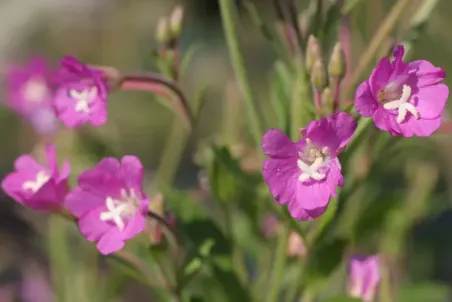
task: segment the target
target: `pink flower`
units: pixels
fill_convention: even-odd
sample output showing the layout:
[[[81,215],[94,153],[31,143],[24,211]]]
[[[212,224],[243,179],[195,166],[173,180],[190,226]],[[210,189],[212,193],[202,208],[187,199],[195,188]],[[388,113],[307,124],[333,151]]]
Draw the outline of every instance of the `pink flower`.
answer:
[[[97,248],[102,254],[106,255],[122,249],[126,241],[144,230],[149,201],[142,191],[143,167],[139,159],[134,156],[125,156],[119,161],[114,158],[104,158],[93,168],[82,173],[78,178],[78,187],[68,194],[65,202],[67,207],[78,219],[79,230],[89,241],[97,242]]]
[[[43,135],[50,135],[56,133],[58,126],[57,121],[52,104],[53,96],[49,81],[51,70],[44,58],[36,57],[31,59],[28,63],[23,66],[13,65],[8,68],[6,75],[6,105],[18,113],[23,118],[32,125],[35,131]]]
[[[263,167],[263,177],[273,196],[280,204],[287,205],[291,216],[297,220],[311,220],[323,214],[327,207],[331,196],[336,196],[336,186],[343,186],[343,180],[341,172],[341,166],[337,157],[340,152],[350,140],[356,128],[357,124],[349,114],[340,112],[322,119],[310,122],[306,128],[302,130],[302,138],[294,143],[287,136],[277,129],[271,129],[264,135],[262,145],[264,153],[270,157],[265,160]]]
[[[7,175],[3,180],[1,185],[4,192],[9,196],[18,202],[37,210],[56,210],[61,206],[68,191],[68,185],[67,181],[70,171],[70,166],[68,161],[64,162],[60,173],[58,167],[55,148],[52,144],[47,144],[45,148],[47,160],[47,165],[44,166],[40,164],[30,155],[22,155],[14,162],[15,171]]]
[[[366,302],[370,302],[374,301],[374,299],[380,279],[379,256],[375,255],[376,256],[355,256],[350,259],[349,268],[349,277],[348,292],[350,296],[360,298]]]
[[[436,67],[429,62],[424,60],[413,61],[409,63],[403,62],[404,48],[400,45],[393,50],[394,61],[390,62],[389,58],[381,59],[368,80],[360,84],[355,95],[355,105],[358,112],[365,117],[372,116],[376,127],[393,135],[401,135],[405,137],[418,136],[429,136],[441,126],[441,114],[445,107],[449,92],[448,87],[442,83],[446,74],[441,68]]]
[[[67,56],[60,61],[60,68],[56,74],[56,80],[58,88],[55,94],[54,105],[59,119],[63,121],[66,126],[70,128],[74,128],[89,123],[95,126],[99,126],[105,124],[107,120],[107,85],[103,78],[103,72],[99,70],[91,69],[73,57]]]

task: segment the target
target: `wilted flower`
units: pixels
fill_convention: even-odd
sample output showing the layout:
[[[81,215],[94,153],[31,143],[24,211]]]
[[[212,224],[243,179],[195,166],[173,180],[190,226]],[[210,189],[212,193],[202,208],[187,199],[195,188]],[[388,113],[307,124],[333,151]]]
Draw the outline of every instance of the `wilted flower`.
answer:
[[[393,50],[394,61],[390,62],[389,58],[381,59],[368,80],[360,84],[355,94],[355,105],[358,112],[365,117],[372,116],[376,127],[393,135],[402,135],[406,137],[417,136],[429,136],[441,126],[441,114],[445,106],[449,92],[448,87],[442,83],[445,77],[445,71],[424,60],[413,61],[409,63],[403,62],[404,48],[400,45]]]
[[[379,256],[376,255],[372,256],[357,256],[351,257],[349,264],[349,277],[348,292],[350,296],[360,298],[366,302],[370,302],[374,301],[377,289],[380,279]]]
[[[40,164],[30,155],[22,155],[14,162],[15,171],[7,175],[3,180],[1,185],[4,192],[9,196],[18,202],[37,210],[56,210],[61,206],[68,191],[68,185],[67,181],[70,171],[69,161],[65,161],[60,172],[58,171],[58,167],[55,148],[53,144],[47,144],[45,148],[47,163],[45,166]]]
[[[56,74],[56,80],[58,88],[55,94],[54,104],[58,118],[64,122],[67,127],[74,128],[89,123],[95,126],[99,126],[105,124],[107,120],[107,85],[103,77],[103,71],[90,68],[73,57],[67,56],[60,61],[60,68]]]
[[[323,214],[327,207],[331,196],[336,196],[336,186],[343,186],[343,180],[341,172],[341,166],[337,157],[338,153],[342,150],[351,138],[356,128],[357,124],[349,114],[340,112],[331,116],[310,122],[306,128],[302,130],[302,138],[294,143],[283,133],[276,129],[271,129],[264,135],[262,145],[264,153],[270,156],[263,164],[263,177],[273,196],[280,204],[287,205],[292,217],[298,220],[311,220]]]
[[[53,96],[49,81],[51,70],[46,61],[42,58],[38,57],[34,57],[28,63],[23,66],[15,65],[10,66],[6,73],[6,105],[18,113],[23,118],[32,125],[37,132],[44,135],[49,135],[54,133],[57,129],[57,121],[52,104]]]
[[[142,191],[143,173],[143,167],[139,159],[134,156],[124,156],[120,161],[111,157],[102,159],[95,167],[82,173],[78,178],[78,187],[68,194],[65,202],[67,207],[77,218],[80,231],[89,241],[96,242],[98,250],[105,255],[122,249],[126,241],[144,230],[148,206],[148,200]]]

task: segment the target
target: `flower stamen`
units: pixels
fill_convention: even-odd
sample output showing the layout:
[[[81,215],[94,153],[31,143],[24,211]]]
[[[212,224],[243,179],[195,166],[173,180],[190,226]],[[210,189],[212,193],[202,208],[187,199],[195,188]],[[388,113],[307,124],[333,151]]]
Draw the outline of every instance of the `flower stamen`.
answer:
[[[408,102],[411,96],[411,91],[412,93],[411,87],[407,85],[403,85],[402,94],[399,99],[388,102],[383,104],[383,108],[387,110],[398,110],[397,121],[399,124],[403,122],[408,112],[416,119],[419,119],[419,114],[417,110],[414,105]]]
[[[75,106],[75,111],[78,112],[89,113],[90,111],[90,102],[96,97],[98,92],[96,87],[92,87],[88,90],[79,91],[72,88],[69,92],[70,97],[76,100],[77,100],[77,102]]]
[[[23,183],[22,188],[25,190],[29,190],[33,192],[34,193],[38,191],[50,178],[50,175],[45,171],[39,171],[36,175],[36,179],[34,180],[27,181]]]
[[[105,199],[107,211],[100,213],[100,221],[111,221],[117,226],[120,231],[124,231],[126,224],[124,218],[128,218],[132,216],[137,212],[138,208],[139,199],[134,189],[130,189],[130,193],[128,193],[126,189],[121,189],[121,199],[117,200],[109,196]]]

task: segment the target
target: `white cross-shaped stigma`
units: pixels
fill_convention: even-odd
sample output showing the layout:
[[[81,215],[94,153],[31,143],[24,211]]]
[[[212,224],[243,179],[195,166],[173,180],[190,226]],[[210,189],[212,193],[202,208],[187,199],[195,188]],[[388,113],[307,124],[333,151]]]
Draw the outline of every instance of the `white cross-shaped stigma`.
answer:
[[[35,180],[25,181],[22,186],[23,189],[32,191],[33,193],[38,191],[50,178],[50,176],[45,172],[47,171],[40,171],[36,174],[36,178]]]
[[[106,202],[107,211],[100,214],[100,220],[105,221],[113,221],[116,225],[121,231],[125,229],[125,224],[122,218],[121,214],[123,213],[127,206],[127,204],[120,204],[116,206],[116,203],[114,199],[110,197],[107,197]]]
[[[97,89],[96,87],[92,87],[88,90],[78,91],[72,88],[69,92],[70,97],[76,100],[77,100],[77,102],[75,106],[75,111],[78,112],[89,113],[90,111],[89,104],[92,99],[97,96]]]
[[[310,179],[311,178],[318,181],[323,180],[326,176],[325,174],[318,172],[318,170],[321,166],[323,163],[323,158],[321,157],[317,157],[311,165],[306,164],[305,162],[300,159],[296,162],[298,166],[302,172],[299,177],[299,181],[304,182]]]
[[[402,92],[400,99],[388,102],[383,105],[383,108],[387,110],[393,110],[398,109],[397,123],[399,123],[399,124],[403,122],[408,112],[412,114],[415,119],[419,119],[419,114],[417,110],[414,105],[408,102],[412,92],[411,87],[407,85],[403,85]]]

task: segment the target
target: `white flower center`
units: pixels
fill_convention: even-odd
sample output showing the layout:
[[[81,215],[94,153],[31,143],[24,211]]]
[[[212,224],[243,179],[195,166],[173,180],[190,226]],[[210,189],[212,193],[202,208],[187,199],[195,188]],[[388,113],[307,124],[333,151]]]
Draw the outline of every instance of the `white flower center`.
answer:
[[[125,223],[124,218],[129,218],[135,214],[138,210],[139,204],[139,198],[136,194],[135,189],[131,189],[128,193],[126,189],[121,189],[121,198],[118,200],[111,197],[107,197],[105,201],[106,205],[107,211],[100,213],[100,221],[112,221],[122,232],[125,228]]]
[[[70,97],[76,100],[77,100],[77,102],[75,106],[75,110],[76,112],[89,113],[90,111],[90,103],[96,96],[97,98],[98,92],[97,87],[91,87],[91,88],[80,91],[73,89],[72,88],[69,92]]]
[[[28,102],[37,103],[44,101],[47,97],[49,92],[49,90],[45,82],[41,79],[32,79],[25,83],[25,84],[22,89],[23,96]]]
[[[383,108],[387,110],[398,110],[397,122],[399,124],[403,122],[408,112],[416,119],[419,119],[419,114],[417,110],[414,105],[408,102],[411,96],[411,91],[412,93],[411,87],[407,85],[403,85],[402,90],[402,94],[399,99],[388,102],[383,104]]]
[[[45,171],[40,171],[36,174],[36,178],[35,180],[25,181],[22,186],[23,189],[32,191],[34,193],[38,191],[50,178],[50,175]]]
[[[328,157],[328,149],[329,148],[325,147],[320,150],[312,146],[311,140],[307,137],[306,141],[308,145],[307,147],[308,151],[307,157],[300,153],[300,158],[297,162],[298,167],[301,171],[301,173],[298,180],[301,182],[305,182],[312,179],[318,181],[325,180],[326,174],[319,171],[320,168],[322,168]],[[304,160],[302,159],[304,156]]]

